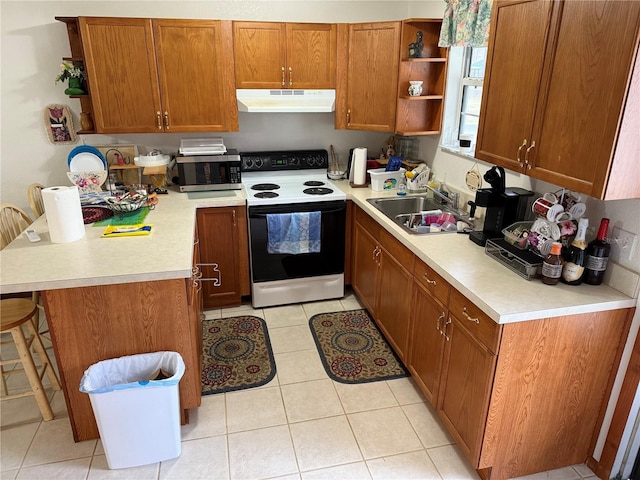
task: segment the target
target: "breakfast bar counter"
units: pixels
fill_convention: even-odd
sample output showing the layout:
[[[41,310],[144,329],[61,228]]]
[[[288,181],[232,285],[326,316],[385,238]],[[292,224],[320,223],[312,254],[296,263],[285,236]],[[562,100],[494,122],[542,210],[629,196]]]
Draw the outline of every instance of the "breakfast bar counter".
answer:
[[[188,423],[188,409],[199,407],[201,400],[201,313],[200,284],[194,272],[197,244],[194,240],[197,207],[244,205],[245,199],[239,190],[196,197],[170,191],[146,217],[145,222],[154,225],[149,236],[101,238],[105,227],[85,226],[85,237],[75,242],[56,244],[51,242],[44,215],[32,225],[42,240],[32,244],[22,235],[0,252],[2,266],[0,287],[3,295],[40,290],[75,441],[98,438],[99,434],[88,395],[79,391],[80,381],[86,369],[101,360],[158,351],[175,351],[181,355],[185,364],[185,372],[179,384],[182,421]]]

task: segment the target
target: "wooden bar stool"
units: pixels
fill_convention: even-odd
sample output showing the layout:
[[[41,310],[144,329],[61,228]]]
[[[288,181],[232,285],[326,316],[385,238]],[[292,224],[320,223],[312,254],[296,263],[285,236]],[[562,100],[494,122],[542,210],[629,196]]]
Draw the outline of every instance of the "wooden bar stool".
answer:
[[[53,419],[53,413],[42,384],[42,378],[47,375],[54,390],[60,390],[60,384],[34,325],[31,320],[37,311],[38,307],[33,301],[23,298],[12,298],[0,300],[1,333],[10,332],[20,357],[13,359],[1,359],[0,364],[2,368],[2,401],[17,398],[33,395],[45,421]],[[9,395],[6,388],[5,377],[18,372],[24,372],[31,387],[31,391]],[[30,351],[31,345],[39,358],[41,365],[36,366]],[[19,363],[23,366],[6,371],[5,365],[14,365]],[[26,339],[22,328],[25,324],[29,335]],[[13,342],[6,341],[1,344],[9,344]],[[43,368],[41,372],[37,371],[39,367]]]

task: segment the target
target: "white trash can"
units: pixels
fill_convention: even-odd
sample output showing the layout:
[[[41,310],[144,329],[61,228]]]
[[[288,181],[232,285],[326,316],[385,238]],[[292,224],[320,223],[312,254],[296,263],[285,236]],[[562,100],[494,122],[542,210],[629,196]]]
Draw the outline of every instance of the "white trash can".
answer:
[[[165,351],[127,356],[101,361],[89,367],[85,372],[80,385],[80,392],[88,393],[104,448],[109,469],[126,468],[154,463],[179,457],[181,452],[180,408],[178,384],[185,371],[183,359],[177,352]]]

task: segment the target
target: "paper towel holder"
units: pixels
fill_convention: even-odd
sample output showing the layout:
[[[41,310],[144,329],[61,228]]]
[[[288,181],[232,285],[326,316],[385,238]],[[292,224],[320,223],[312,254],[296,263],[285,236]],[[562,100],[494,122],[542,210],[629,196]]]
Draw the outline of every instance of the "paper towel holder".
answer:
[[[366,188],[370,185],[366,180],[366,175],[365,178],[365,182],[362,184],[354,184],[354,172],[355,164],[354,159],[356,148],[352,148],[349,153],[349,157],[347,166],[347,170],[345,174],[349,182],[350,187],[355,188]],[[365,154],[365,171],[366,169],[366,153]],[[366,152],[366,148],[364,148],[365,152]]]

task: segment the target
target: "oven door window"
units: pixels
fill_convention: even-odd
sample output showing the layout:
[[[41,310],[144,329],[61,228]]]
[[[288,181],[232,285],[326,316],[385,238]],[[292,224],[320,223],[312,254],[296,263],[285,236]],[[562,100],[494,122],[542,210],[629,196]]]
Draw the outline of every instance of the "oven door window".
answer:
[[[334,201],[332,202],[319,202],[284,205],[254,206],[248,208],[252,277],[253,283],[344,273],[345,226],[346,218],[346,201]],[[271,254],[267,252],[268,237],[267,214],[297,213],[320,211],[321,217],[320,251],[316,253],[290,254]]]

